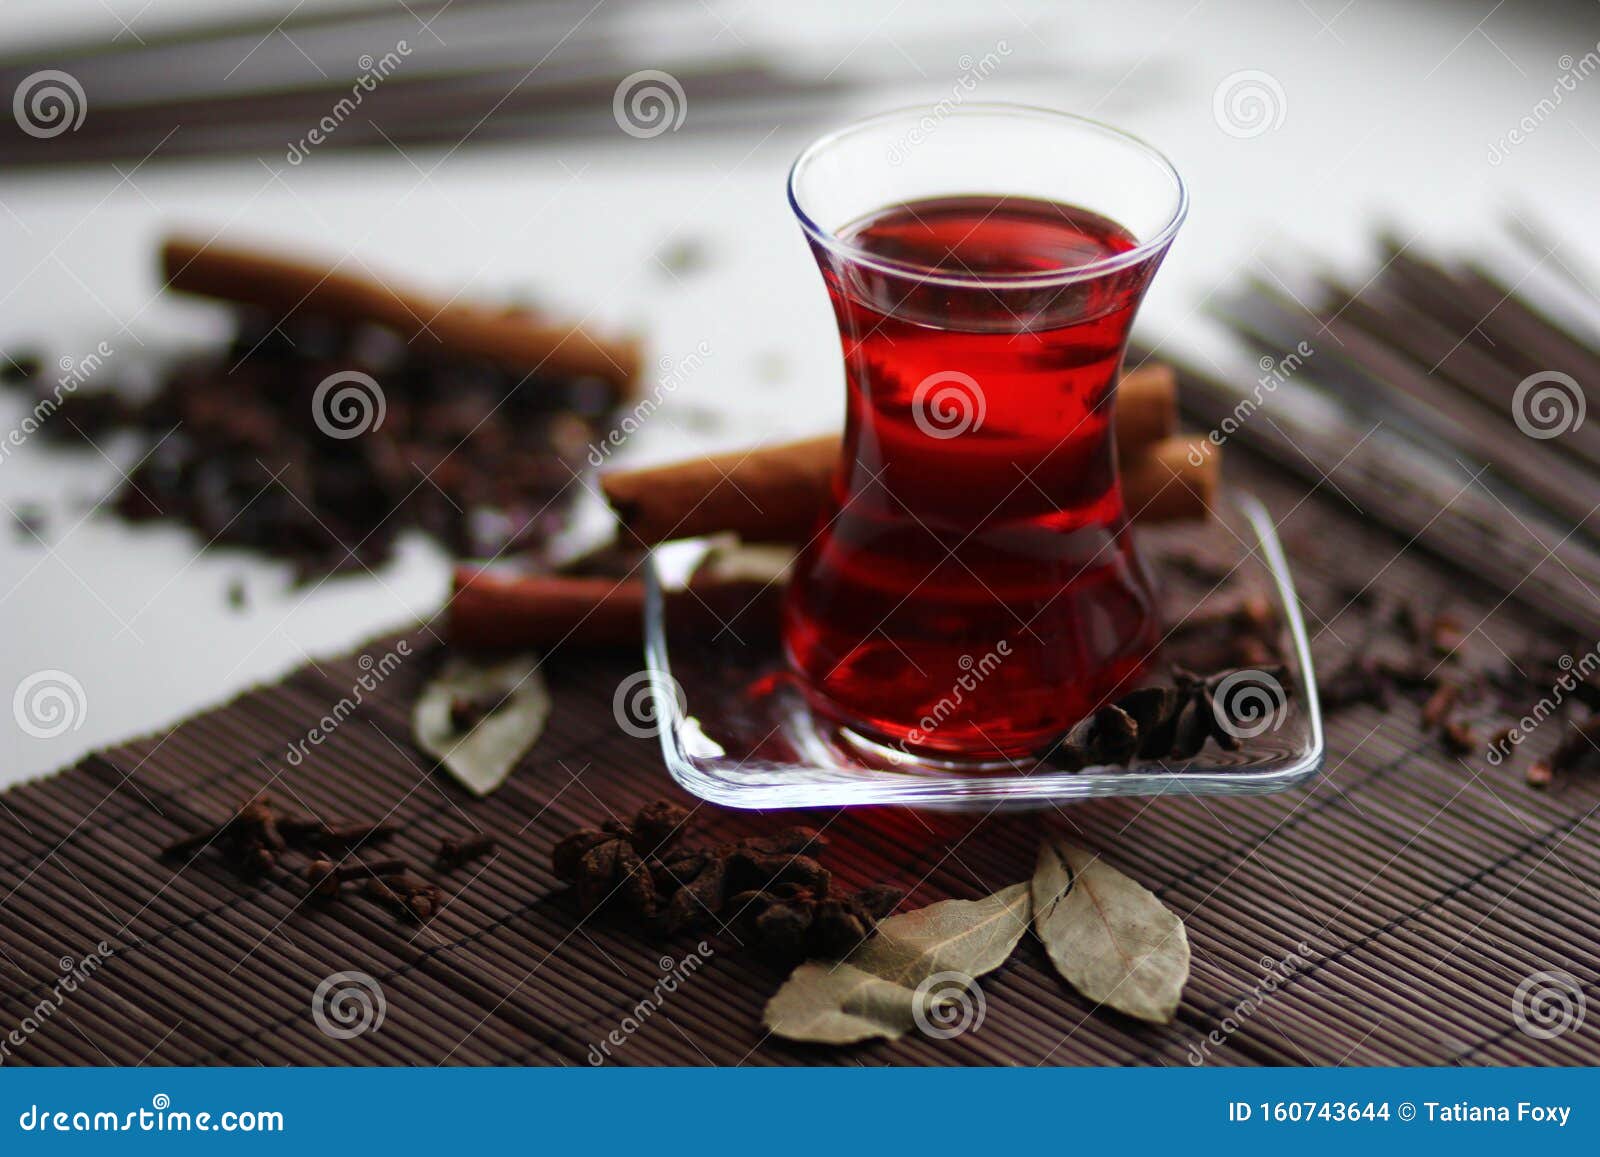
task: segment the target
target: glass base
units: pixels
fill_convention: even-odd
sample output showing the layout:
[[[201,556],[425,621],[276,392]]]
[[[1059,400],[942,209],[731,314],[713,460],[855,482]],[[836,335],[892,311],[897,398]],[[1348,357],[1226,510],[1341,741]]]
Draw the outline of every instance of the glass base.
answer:
[[[769,605],[754,599],[719,631],[707,631],[702,616],[669,614],[663,594],[658,558],[647,561],[646,652],[665,764],[673,779],[691,793],[722,806],[759,809],[892,804],[948,808],[1043,807],[1083,799],[1118,796],[1259,794],[1289,789],[1318,772],[1324,759],[1324,739],[1309,643],[1282,549],[1265,508],[1248,494],[1226,494],[1215,524],[1136,528],[1137,542],[1158,584],[1184,590],[1185,605],[1216,585],[1192,580],[1192,559],[1199,554],[1234,587],[1267,597],[1277,615],[1290,689],[1271,726],[1227,752],[1210,743],[1190,760],[1140,760],[1129,766],[1091,767],[1072,773],[1038,761],[911,754],[842,723],[818,705],[787,666]],[[1158,654],[1152,671],[1182,657]]]
[[[840,738],[855,747],[865,761],[873,761],[896,767],[911,766],[934,767],[946,770],[978,773],[1017,769],[1034,761],[997,758],[983,758],[977,755],[967,756],[950,753],[919,752],[901,748],[871,737],[848,724],[839,726]]]

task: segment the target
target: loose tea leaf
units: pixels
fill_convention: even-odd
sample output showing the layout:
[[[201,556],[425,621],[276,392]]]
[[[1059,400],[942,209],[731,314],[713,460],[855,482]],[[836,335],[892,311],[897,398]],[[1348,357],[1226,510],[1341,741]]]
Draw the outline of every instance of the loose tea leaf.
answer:
[[[483,666],[453,656],[419,696],[413,712],[413,729],[418,746],[436,758],[471,792],[483,797],[500,785],[518,760],[540,738],[552,704],[537,658],[530,653]]]
[[[1150,892],[1091,853],[1051,839],[1041,847],[1032,889],[1034,927],[1057,970],[1082,996],[1126,1014],[1155,1023],[1170,1023],[1189,974],[1190,950],[1183,923]]]
[[[775,1034],[795,1041],[848,1044],[879,1037],[895,1040],[916,1024],[919,1009],[928,1016],[927,1002],[948,1003],[958,999],[958,989],[942,988],[932,995],[919,992],[920,984],[942,973],[972,981],[996,968],[1008,958],[1028,926],[1031,903],[1028,884],[1018,884],[978,901],[949,900],[888,918],[879,924],[876,935],[836,964],[814,962],[800,965],[766,1006],[763,1024]]]

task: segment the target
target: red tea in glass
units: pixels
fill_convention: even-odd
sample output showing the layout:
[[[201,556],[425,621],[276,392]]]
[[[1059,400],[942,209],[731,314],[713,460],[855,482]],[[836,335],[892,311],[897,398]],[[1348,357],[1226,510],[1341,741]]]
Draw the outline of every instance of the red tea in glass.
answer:
[[[1053,113],[999,106],[967,106],[910,147],[905,113],[874,119],[818,142],[796,163],[790,194],[823,274],[841,333],[846,374],[845,454],[830,508],[798,561],[784,610],[784,642],[793,666],[823,707],[863,733],[911,750],[980,760],[1024,756],[1060,733],[1138,671],[1158,640],[1154,601],[1127,530],[1112,433],[1114,392],[1133,316],[1183,214],[1183,188],[1170,166],[1149,148],[1102,126]]]

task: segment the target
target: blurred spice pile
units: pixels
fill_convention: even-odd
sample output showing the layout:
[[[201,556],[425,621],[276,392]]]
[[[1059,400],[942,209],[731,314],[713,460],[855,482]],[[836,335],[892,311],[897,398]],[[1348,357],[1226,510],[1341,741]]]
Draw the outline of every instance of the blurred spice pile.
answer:
[[[420,528],[457,556],[484,556],[541,544],[564,525],[591,447],[608,429],[628,376],[628,346],[608,347],[586,335],[570,346],[591,355],[587,364],[564,346],[579,331],[552,327],[530,312],[432,302],[373,281],[242,251],[209,251],[175,268],[171,242],[166,252],[170,285],[238,306],[236,334],[226,348],[193,354],[164,367],[153,389],[137,390],[137,368],[113,361],[89,383],[65,389],[42,373],[38,356],[13,354],[9,385],[32,393],[45,440],[101,444],[114,433],[133,432],[143,441],[141,457],[114,497],[113,508],[130,520],[173,519],[190,525],[209,543],[244,546],[293,561],[302,580],[385,562],[402,531]],[[603,353],[620,350],[615,370]]]
[[[1476,628],[1451,611],[1427,614],[1408,601],[1379,599],[1364,591],[1349,600],[1360,608],[1364,634],[1343,660],[1326,668],[1321,681],[1321,703],[1330,716],[1365,703],[1386,712],[1402,701],[1414,704],[1422,730],[1437,737],[1442,750],[1451,757],[1480,759],[1494,766],[1513,761],[1515,750],[1549,719],[1557,739],[1553,749],[1542,739],[1537,754],[1527,755],[1523,774],[1530,787],[1547,788],[1563,773],[1600,769],[1600,662],[1592,651],[1575,660],[1569,652],[1548,641],[1517,654],[1506,654],[1491,646],[1487,655],[1466,644]]]

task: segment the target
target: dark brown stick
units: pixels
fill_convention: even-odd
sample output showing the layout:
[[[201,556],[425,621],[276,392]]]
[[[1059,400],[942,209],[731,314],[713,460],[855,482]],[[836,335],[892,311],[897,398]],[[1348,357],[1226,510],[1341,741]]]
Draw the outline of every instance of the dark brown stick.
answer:
[[[392,328],[418,344],[433,345],[443,353],[482,357],[516,373],[546,372],[597,377],[611,383],[622,395],[628,392],[638,376],[641,354],[636,340],[604,340],[577,326],[556,325],[497,307],[483,307],[439,300],[379,279],[343,271],[338,264],[329,266],[282,257],[278,254],[175,236],[164,242],[161,253],[164,282],[176,291],[267,309],[280,318],[302,311],[349,323],[373,323]]]
[[[737,533],[748,541],[802,542],[814,532],[818,514],[825,504],[841,451],[837,434],[676,463],[660,467],[608,473],[601,478],[602,490],[616,511],[628,541],[646,544],[725,532]],[[1214,487],[1215,467],[1210,455],[1199,468],[1182,463],[1190,448],[1169,443],[1176,423],[1176,387],[1171,369],[1152,365],[1128,374],[1119,387],[1117,405],[1117,448],[1125,470],[1135,467],[1163,444],[1180,474],[1194,474],[1192,491],[1204,500]],[[1182,518],[1182,489],[1165,498],[1157,519]],[[1130,495],[1130,510],[1142,504]]]

